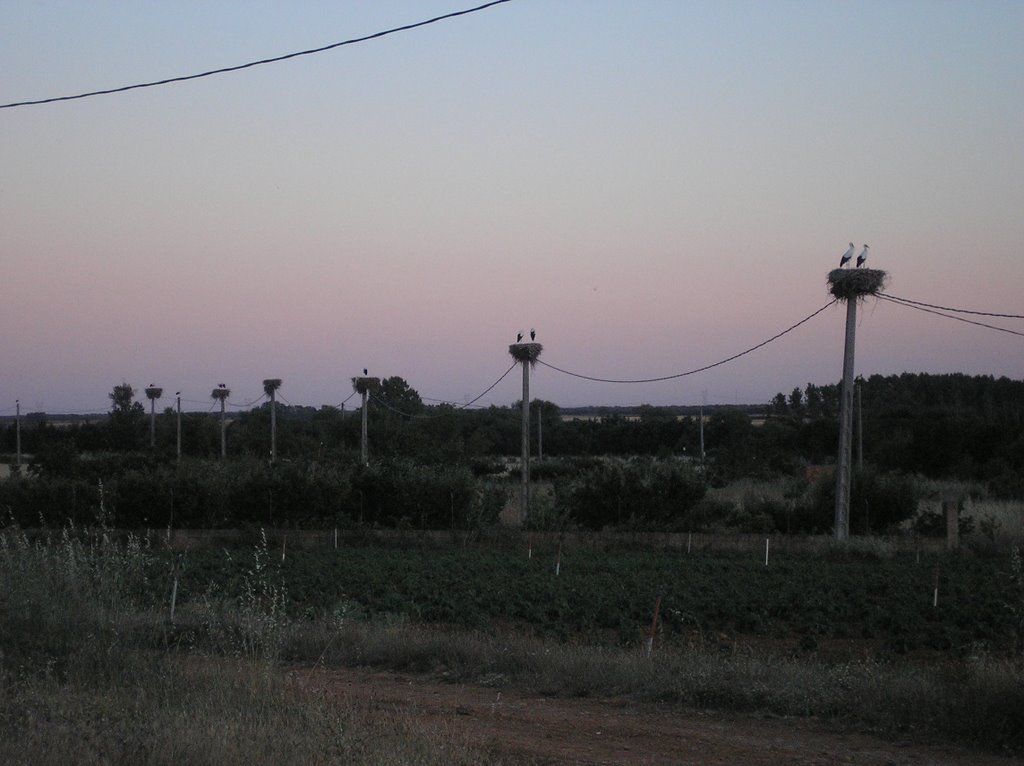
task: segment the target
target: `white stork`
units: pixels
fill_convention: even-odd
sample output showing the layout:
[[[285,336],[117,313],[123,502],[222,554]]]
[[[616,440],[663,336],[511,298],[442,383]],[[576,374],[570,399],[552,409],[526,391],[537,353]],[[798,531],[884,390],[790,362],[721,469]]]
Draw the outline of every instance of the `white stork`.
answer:
[[[863,250],[858,256],[856,262],[856,267],[861,267],[866,261],[868,257],[869,246],[865,243]]]
[[[853,243],[849,242],[849,247],[842,256],[840,262],[839,267],[841,268],[847,264],[851,259],[855,251],[855,247]]]

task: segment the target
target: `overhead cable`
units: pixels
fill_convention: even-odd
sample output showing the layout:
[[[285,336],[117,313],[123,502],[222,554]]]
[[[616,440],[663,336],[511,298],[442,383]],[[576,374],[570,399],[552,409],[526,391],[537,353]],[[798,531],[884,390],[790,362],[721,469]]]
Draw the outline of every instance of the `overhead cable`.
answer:
[[[200,73],[93,91],[72,95],[0,104],[0,109],[46,104],[55,102],[75,100],[186,81],[245,69],[323,52],[344,46],[372,40],[396,33],[410,30],[445,20],[473,13],[508,2],[510,0],[494,0],[479,6],[442,15],[422,21],[404,25],[361,37],[346,40],[323,46],[254,61],[242,64],[205,71]]]
[[[408,418],[423,419],[432,419],[444,416],[451,413],[446,411],[427,415],[418,415],[404,412],[392,406],[383,400],[376,396],[371,394],[371,398],[382,406],[391,411]],[[479,395],[470,401],[453,408],[454,410],[467,409],[488,393],[504,379],[516,366],[519,362],[514,362],[500,377]]]
[[[838,299],[834,299],[811,314],[781,332],[754,346],[717,362],[684,372],[657,377],[641,379],[610,379],[591,376],[573,372],[563,369],[539,359],[538,363],[559,372],[578,378],[596,382],[629,384],[658,382],[681,378],[705,371],[726,364],[767,345],[801,326],[836,303]]]
[[[931,304],[882,293],[878,293],[878,297],[916,306],[950,312],[997,318],[1024,319],[1024,315],[978,311],[954,308]]]
[[[968,319],[928,308],[909,302],[898,299],[892,296],[888,296],[879,294],[880,299],[899,305],[916,310],[969,324],[1018,336],[1024,337],[1024,332],[1013,330]]]

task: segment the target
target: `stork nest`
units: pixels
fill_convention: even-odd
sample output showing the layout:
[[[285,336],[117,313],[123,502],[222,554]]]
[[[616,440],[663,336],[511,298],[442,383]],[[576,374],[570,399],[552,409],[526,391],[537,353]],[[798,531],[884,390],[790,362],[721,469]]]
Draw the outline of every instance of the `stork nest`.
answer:
[[[226,400],[230,395],[230,389],[222,388],[214,388],[211,393],[211,397],[216,400]]]
[[[828,276],[829,292],[840,300],[861,299],[870,295],[877,295],[884,287],[888,276],[886,272],[881,270],[862,268],[843,269],[838,268],[831,271]]]
[[[374,393],[380,389],[380,378],[374,377],[354,377],[352,380],[353,389],[359,394],[370,393]]]
[[[543,349],[542,343],[530,342],[528,343],[517,343],[509,345],[509,353],[516,361],[525,363],[528,362],[531,366],[535,365]]]
[[[158,399],[162,396],[163,390],[161,387],[146,387],[145,392],[147,398],[152,399]]]
[[[277,389],[281,387],[282,383],[282,379],[263,379],[263,390],[268,395],[272,395]]]

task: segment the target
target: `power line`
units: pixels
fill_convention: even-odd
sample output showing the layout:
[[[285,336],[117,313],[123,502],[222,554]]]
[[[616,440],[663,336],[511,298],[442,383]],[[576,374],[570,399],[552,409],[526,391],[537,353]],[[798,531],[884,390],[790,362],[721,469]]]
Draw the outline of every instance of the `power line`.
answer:
[[[247,403],[239,404],[234,403],[230,401],[226,402],[228,406],[240,409],[249,408],[253,407],[267,397],[266,392],[258,398],[257,399]]]
[[[465,409],[476,403],[480,399],[492,390],[496,386],[517,366],[518,362],[514,362],[498,379],[479,395],[470,401],[455,409]]]
[[[335,408],[338,409],[342,408],[357,392],[353,390],[353,392],[341,402],[337,405],[335,405]]]
[[[606,379],[568,371],[538,359],[538,363],[559,372],[578,378],[595,382],[633,384],[638,383],[650,383],[676,379],[709,370],[732,361],[763,347],[780,338],[804,324],[836,303],[838,299],[834,299],[811,314],[781,332],[750,348],[714,363],[684,372],[658,377],[643,379]]]
[[[878,297],[906,304],[944,311],[997,318],[1024,319],[1024,315],[966,310],[931,304],[882,293],[878,293]]]
[[[232,66],[215,69],[193,74],[124,86],[87,92],[74,95],[0,104],[1,109],[44,104],[81,99],[95,96],[104,95],[198,79],[218,74],[228,73],[266,64],[275,63],[303,56],[324,52],[340,47],[367,41],[480,11],[508,2],[510,0],[494,0],[479,6],[450,13],[357,38],[350,39],[320,47],[309,49]]]
[[[880,294],[877,296],[883,300],[912,309],[973,325],[1006,333],[1019,336],[1024,337],[1024,332],[1017,331],[980,322],[949,314],[948,314],[898,299],[892,296],[888,296]]]
[[[375,395],[371,394],[371,398],[376,402],[387,409],[400,415],[408,418],[425,419],[434,419],[451,413],[443,412],[427,415],[418,415],[404,412],[390,405],[386,402]],[[516,366],[519,362],[514,362],[501,376],[478,396],[470,401],[457,407],[452,408],[456,410],[468,408],[488,393],[504,379]],[[435,401],[444,401],[442,400],[432,400]]]

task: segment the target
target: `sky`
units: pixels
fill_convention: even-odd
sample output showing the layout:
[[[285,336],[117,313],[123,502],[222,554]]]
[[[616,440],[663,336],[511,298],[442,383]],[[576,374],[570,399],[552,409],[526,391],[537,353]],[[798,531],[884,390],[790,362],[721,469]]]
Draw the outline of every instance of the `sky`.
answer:
[[[258,398],[263,378],[282,378],[281,399],[296,405],[338,404],[350,395],[353,375],[402,376],[425,398],[464,402],[477,396],[511,367],[508,344],[535,327],[544,363],[592,377],[630,379],[668,376],[714,363],[762,342],[828,304],[827,276],[851,241],[870,244],[870,266],[889,272],[888,294],[953,308],[1024,315],[1024,97],[1024,4],[1017,2],[833,2],[513,0],[472,14],[322,53],[185,82],[66,102],[0,109],[0,411],[106,411],[114,384],[155,385],[182,393],[187,409],[206,409],[211,389],[224,382],[239,406]],[[185,75],[322,46],[472,7],[483,0],[324,2],[103,2],[0,0],[0,103],[39,99]],[[707,372],[653,384],[592,383],[539,365],[531,374],[531,395],[565,406],[765,403],[777,392],[841,379],[845,309],[838,304],[765,347]],[[1024,377],[1024,337],[964,324],[883,301],[868,300],[857,314],[857,374],[950,373]],[[515,369],[478,402],[504,406],[520,399],[522,376]],[[1020,319],[983,320],[1024,333]]]

